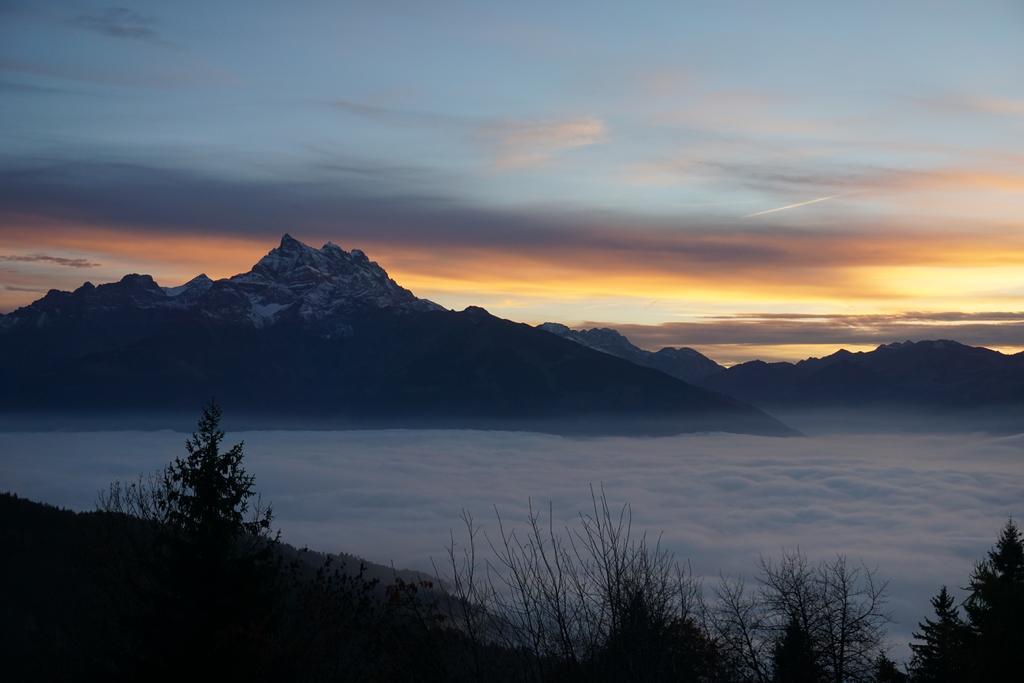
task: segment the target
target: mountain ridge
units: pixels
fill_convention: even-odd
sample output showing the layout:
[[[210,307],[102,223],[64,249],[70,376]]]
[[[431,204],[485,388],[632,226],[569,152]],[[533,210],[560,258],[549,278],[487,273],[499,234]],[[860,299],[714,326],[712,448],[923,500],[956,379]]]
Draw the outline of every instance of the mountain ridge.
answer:
[[[198,276],[178,287],[161,288],[149,275],[130,274],[114,284],[84,285],[73,292],[52,292],[6,317],[0,330],[0,408],[6,414],[52,412],[76,414],[188,412],[213,395],[238,414],[258,415],[266,423],[301,420],[344,426],[471,426],[594,433],[677,433],[685,431],[731,431],[782,435],[794,432],[764,413],[741,402],[521,324],[497,318],[478,306],[451,312],[402,288],[360,250],[345,251],[330,243],[317,250],[287,236],[248,272],[214,281]]]
[[[852,352],[842,348],[824,357],[813,357],[794,362],[753,360],[689,378],[692,383],[724,394],[776,414],[803,429],[826,423],[837,429],[856,428],[904,429],[916,425],[932,429],[964,428],[1003,432],[1024,429],[1024,352],[1010,354],[945,339],[897,341],[879,345],[875,350]],[[657,353],[637,348],[617,331],[606,328],[575,330],[552,322],[539,327],[574,342],[679,376],[654,362]]]
[[[689,383],[698,383],[705,378],[726,368],[691,347],[666,347],[654,352],[648,351],[636,346],[624,335],[612,328],[573,329],[560,323],[546,322],[536,326],[540,329],[600,351],[625,359],[640,365],[658,370]]]

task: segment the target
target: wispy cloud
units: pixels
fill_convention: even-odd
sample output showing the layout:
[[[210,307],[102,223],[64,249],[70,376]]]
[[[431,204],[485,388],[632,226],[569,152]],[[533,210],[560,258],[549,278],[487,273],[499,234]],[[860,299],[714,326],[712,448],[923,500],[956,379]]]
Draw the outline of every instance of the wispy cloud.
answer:
[[[543,165],[559,153],[604,142],[608,134],[607,126],[601,119],[589,117],[575,119],[548,121],[508,121],[485,125],[481,129],[482,133],[493,140],[496,147],[495,165],[501,169],[512,169]]]
[[[329,106],[348,115],[395,126],[420,126],[435,129],[447,129],[465,136],[485,149],[492,155],[495,167],[504,170],[531,167],[545,164],[561,153],[571,150],[604,142],[609,134],[605,121],[595,117],[527,120],[494,119],[460,116],[429,110],[384,105],[348,99],[335,99],[325,102]]]
[[[156,18],[141,14],[131,9],[123,7],[109,7],[97,13],[79,15],[71,19],[69,23],[80,28],[109,37],[144,42],[164,46],[171,46],[169,42],[165,40],[157,29],[159,23]]]
[[[101,264],[93,262],[83,258],[73,258],[56,256],[44,254],[34,254],[30,255],[0,255],[0,261],[13,262],[38,263],[49,263],[61,266],[75,268],[90,268],[99,267]]]
[[[507,170],[540,166],[549,162],[558,155],[576,148],[604,142],[608,135],[607,125],[600,119],[592,117],[540,120],[487,119],[480,117],[458,116],[436,112],[341,98],[325,102],[332,108],[347,115],[394,126],[421,126],[436,130],[443,129],[458,133],[482,147],[493,157],[495,168]]]
[[[998,312],[904,312],[888,314],[833,314],[754,313],[704,317],[684,322],[669,322],[657,325],[616,324],[607,322],[583,322],[583,327],[615,327],[641,347],[654,349],[666,346],[785,346],[830,345],[834,349],[844,345],[855,346],[870,346],[898,341],[948,338],[970,345],[994,347],[1018,347],[1024,339],[1024,312]]]
[[[1013,280],[1024,260],[1024,236],[992,223],[932,222],[925,231],[919,224],[879,223],[876,218],[851,215],[840,225],[801,224],[788,219],[794,212],[778,212],[769,229],[755,221],[695,213],[685,218],[551,206],[504,209],[477,205],[445,192],[447,184],[418,179],[413,193],[408,169],[377,168],[369,177],[345,166],[338,172],[278,180],[241,179],[140,164],[35,161],[0,168],[0,237],[9,253],[94,254],[103,262],[147,264],[151,271],[185,278],[201,270],[226,275],[249,268],[286,229],[311,241],[333,241],[372,252],[400,281],[426,297],[448,292],[447,306],[532,296],[562,308],[556,320],[580,313],[571,302],[617,298],[665,301],[638,318],[634,307],[624,315],[635,323],[673,320],[679,311],[703,311],[720,304],[733,311],[741,301],[770,311],[771,302],[819,306],[831,300],[861,311],[919,307],[1018,307]],[[496,312],[533,321],[537,303],[529,310]],[[53,286],[40,276],[25,285]]]
[[[1024,118],[1024,99],[1020,98],[955,94],[928,98],[918,98],[918,102],[929,109],[940,110],[952,113],[959,112]]]
[[[327,100],[324,104],[340,112],[350,115],[383,123],[403,126],[412,125],[418,125],[434,127],[465,127],[477,125],[475,120],[466,117],[456,116],[434,111],[412,108],[391,106],[374,103],[342,98]]]
[[[189,63],[178,59],[171,68],[151,69],[144,64],[127,62],[119,66],[98,68],[87,63],[71,62],[30,61],[0,57],[0,72],[34,78],[54,79],[64,81],[74,81],[94,85],[123,87],[174,88],[185,86],[210,86],[223,87],[237,84],[237,79],[233,74],[220,68],[203,63]]]

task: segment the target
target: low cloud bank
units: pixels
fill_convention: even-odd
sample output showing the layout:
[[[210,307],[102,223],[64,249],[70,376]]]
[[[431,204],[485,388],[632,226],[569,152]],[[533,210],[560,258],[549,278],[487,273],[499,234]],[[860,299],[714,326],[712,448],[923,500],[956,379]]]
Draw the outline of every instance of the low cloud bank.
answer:
[[[975,560],[982,558],[1008,515],[1024,517],[1024,436],[997,438],[967,435],[862,435],[783,439],[722,435],[639,438],[575,439],[528,433],[396,430],[339,432],[251,432],[228,435],[246,441],[248,464],[265,499],[272,501],[286,541],[326,551],[342,550],[401,567],[429,570],[431,556],[440,559],[462,507],[472,511],[487,530],[494,530],[494,505],[507,522],[522,523],[529,498],[545,506],[551,500],[557,520],[568,521],[589,505],[589,484],[604,485],[612,502],[631,502],[635,526],[664,537],[662,541],[712,582],[719,574],[753,574],[758,556],[797,546],[814,558],[843,553],[874,567],[892,581],[893,641],[899,654],[939,585],[963,586]],[[113,480],[152,471],[182,451],[183,435],[173,432],[0,433],[0,487],[30,498],[80,509],[91,509],[97,491]]]

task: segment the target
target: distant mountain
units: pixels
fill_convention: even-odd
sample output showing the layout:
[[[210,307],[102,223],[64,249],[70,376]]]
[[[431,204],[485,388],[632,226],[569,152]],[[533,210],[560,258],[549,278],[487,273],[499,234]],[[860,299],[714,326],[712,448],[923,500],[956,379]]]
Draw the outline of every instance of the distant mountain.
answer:
[[[912,409],[988,410],[998,408],[1024,409],[1024,354],[1007,355],[985,348],[968,346],[949,340],[889,343],[869,352],[852,353],[844,349],[823,358],[812,358],[797,363],[753,361],[737,365],[703,380],[703,385],[761,406],[776,407],[851,408],[884,407]]]
[[[558,323],[545,323],[537,327],[564,338],[733,397],[773,413],[802,428],[812,426],[804,421],[816,414],[834,413],[831,427],[851,428],[850,414],[860,412],[857,428],[974,428],[1004,431],[1024,428],[1024,352],[1009,356],[987,348],[971,347],[950,340],[908,341],[882,345],[873,351],[854,353],[842,350],[823,358],[813,358],[795,363],[752,361],[725,368],[694,350],[666,348],[654,353],[638,348],[616,330],[605,328],[574,330]],[[907,419],[910,414],[931,418],[925,421]]]
[[[215,281],[201,275],[180,287],[162,288],[149,275],[128,275],[118,282],[96,286],[87,283],[73,292],[52,291],[30,305],[0,317],[0,413],[17,416],[49,414],[76,416],[190,414],[210,396],[216,396],[231,414],[251,416],[259,426],[431,426],[520,428],[601,433],[716,431],[773,434],[792,433],[773,418],[741,402],[536,329],[498,318],[475,306],[456,313],[414,296],[358,250],[347,252],[330,243],[317,250],[287,236],[247,273]]]
[[[632,344],[627,338],[617,331],[609,328],[573,329],[559,323],[547,322],[538,326],[538,328],[596,350],[622,358],[639,365],[659,370],[664,373],[690,383],[700,384],[704,379],[726,369],[725,368],[692,348],[684,347],[679,348],[665,347],[656,352],[647,351]]]

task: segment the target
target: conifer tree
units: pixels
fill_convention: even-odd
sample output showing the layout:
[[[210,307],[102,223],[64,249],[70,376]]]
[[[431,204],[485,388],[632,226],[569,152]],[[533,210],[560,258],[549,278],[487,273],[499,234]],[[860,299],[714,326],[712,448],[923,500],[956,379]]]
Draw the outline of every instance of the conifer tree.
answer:
[[[989,551],[987,559],[977,565],[972,575],[969,588],[971,592],[965,604],[970,626],[975,639],[973,663],[973,673],[985,680],[1024,680],[1024,538],[1012,518],[1005,525],[995,546]]]
[[[242,442],[222,451],[221,409],[212,400],[203,410],[197,429],[185,443],[186,454],[166,466],[151,494],[157,519],[157,584],[161,590],[152,624],[156,629],[151,640],[161,644],[162,673],[171,679],[179,676],[184,668],[202,663],[206,672],[222,680],[265,669],[264,658],[271,655],[266,645],[271,641],[280,567],[274,547],[277,537],[271,533],[272,511],[261,504],[254,490],[254,477],[244,470]]]
[[[924,683],[955,683],[962,680],[966,670],[966,650],[968,639],[967,627],[961,618],[954,599],[944,585],[937,595],[930,600],[935,614],[935,619],[927,618],[919,624],[919,632],[914,633],[914,638],[920,642],[910,644],[913,655],[910,666],[914,681]]]
[[[798,619],[794,616],[788,620],[783,636],[776,642],[773,651],[774,682],[778,683],[818,683],[822,678],[820,668],[817,664],[811,638]]]
[[[908,676],[899,670],[896,663],[889,657],[884,652],[880,652],[875,661],[875,668],[874,679],[875,683],[906,683],[908,680]]]

